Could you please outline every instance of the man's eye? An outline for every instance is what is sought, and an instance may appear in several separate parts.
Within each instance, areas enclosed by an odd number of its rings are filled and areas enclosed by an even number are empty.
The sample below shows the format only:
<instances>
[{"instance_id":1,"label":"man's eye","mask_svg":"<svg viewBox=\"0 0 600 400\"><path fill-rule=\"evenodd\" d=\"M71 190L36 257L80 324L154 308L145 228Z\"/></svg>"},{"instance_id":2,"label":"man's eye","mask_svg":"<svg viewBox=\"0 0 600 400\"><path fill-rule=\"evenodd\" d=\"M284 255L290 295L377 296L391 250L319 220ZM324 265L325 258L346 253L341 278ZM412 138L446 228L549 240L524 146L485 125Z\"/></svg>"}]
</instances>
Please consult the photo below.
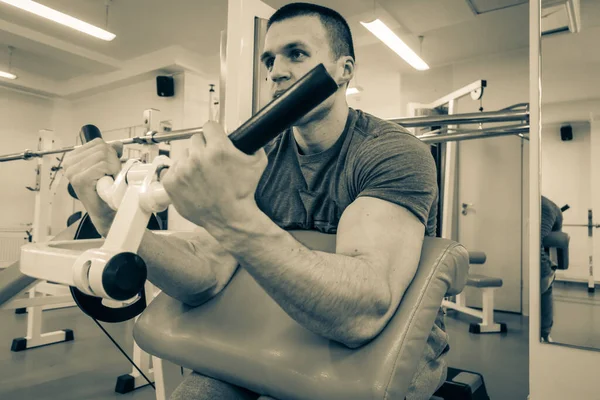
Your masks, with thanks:
<instances>
[{"instance_id":1,"label":"man's eye","mask_svg":"<svg viewBox=\"0 0 600 400\"><path fill-rule=\"evenodd\" d=\"M297 50L294 50L290 53L290 57L295 60L300 59L305 56L305 53L301 51Z\"/></svg>"}]
</instances>

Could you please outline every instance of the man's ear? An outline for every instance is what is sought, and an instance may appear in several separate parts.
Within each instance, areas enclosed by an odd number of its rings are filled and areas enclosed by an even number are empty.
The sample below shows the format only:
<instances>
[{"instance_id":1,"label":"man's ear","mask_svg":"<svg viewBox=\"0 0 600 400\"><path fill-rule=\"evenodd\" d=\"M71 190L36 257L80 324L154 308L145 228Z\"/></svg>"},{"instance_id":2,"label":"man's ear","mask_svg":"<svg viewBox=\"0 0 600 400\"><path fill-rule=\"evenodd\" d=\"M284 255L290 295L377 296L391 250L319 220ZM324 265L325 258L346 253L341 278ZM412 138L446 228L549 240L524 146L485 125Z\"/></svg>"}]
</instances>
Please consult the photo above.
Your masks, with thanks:
<instances>
[{"instance_id":1,"label":"man's ear","mask_svg":"<svg viewBox=\"0 0 600 400\"><path fill-rule=\"evenodd\" d=\"M338 69L339 73L338 84L340 86L344 85L350 82L354 78L355 72L355 64L354 59L350 56L342 56L338 61Z\"/></svg>"}]
</instances>

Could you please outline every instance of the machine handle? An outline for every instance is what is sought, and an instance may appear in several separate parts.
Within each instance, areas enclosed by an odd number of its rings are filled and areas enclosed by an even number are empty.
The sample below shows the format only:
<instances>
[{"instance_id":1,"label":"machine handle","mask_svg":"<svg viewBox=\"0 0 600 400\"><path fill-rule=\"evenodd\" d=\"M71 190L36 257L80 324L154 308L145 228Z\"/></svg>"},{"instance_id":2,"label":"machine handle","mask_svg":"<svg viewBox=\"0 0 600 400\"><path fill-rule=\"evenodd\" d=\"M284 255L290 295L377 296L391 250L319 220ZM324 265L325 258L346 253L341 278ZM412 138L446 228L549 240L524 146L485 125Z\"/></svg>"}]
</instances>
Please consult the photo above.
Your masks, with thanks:
<instances>
[{"instance_id":1,"label":"machine handle","mask_svg":"<svg viewBox=\"0 0 600 400\"><path fill-rule=\"evenodd\" d=\"M279 97L272 101L233 132L229 136L234 145L240 150L247 154L253 154L283 131L291 126L338 90L338 85L327 72L323 64L319 64L293 85Z\"/></svg>"}]
</instances>

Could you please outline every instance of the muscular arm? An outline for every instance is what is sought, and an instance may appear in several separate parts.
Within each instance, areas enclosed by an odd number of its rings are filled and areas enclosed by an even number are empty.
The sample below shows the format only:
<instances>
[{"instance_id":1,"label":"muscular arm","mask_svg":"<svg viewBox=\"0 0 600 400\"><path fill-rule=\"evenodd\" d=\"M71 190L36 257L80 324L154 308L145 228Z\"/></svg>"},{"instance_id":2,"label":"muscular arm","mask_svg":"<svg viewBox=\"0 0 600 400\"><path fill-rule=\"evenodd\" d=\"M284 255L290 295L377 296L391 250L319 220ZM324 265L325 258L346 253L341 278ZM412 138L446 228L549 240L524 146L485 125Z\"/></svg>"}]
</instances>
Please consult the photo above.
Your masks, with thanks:
<instances>
[{"instance_id":1,"label":"muscular arm","mask_svg":"<svg viewBox=\"0 0 600 400\"><path fill-rule=\"evenodd\" d=\"M146 263L148 271L148 280L170 296L182 302L192 306L200 305L218 293L228 282L235 271L238 264L236 260L218 244L214 238L203 229L199 229L197 232L181 233L166 235L146 231L140 246L138 253Z\"/></svg>"},{"instance_id":2,"label":"muscular arm","mask_svg":"<svg viewBox=\"0 0 600 400\"><path fill-rule=\"evenodd\" d=\"M352 347L360 346L380 332L395 311L417 268L424 235L424 226L415 216L404 208L376 198L360 197L344 211L338 227L336 254L312 251L301 244L260 212L250 213L247 220L225 228L208 229L211 233L240 263L292 318L314 332Z\"/></svg>"}]
</instances>

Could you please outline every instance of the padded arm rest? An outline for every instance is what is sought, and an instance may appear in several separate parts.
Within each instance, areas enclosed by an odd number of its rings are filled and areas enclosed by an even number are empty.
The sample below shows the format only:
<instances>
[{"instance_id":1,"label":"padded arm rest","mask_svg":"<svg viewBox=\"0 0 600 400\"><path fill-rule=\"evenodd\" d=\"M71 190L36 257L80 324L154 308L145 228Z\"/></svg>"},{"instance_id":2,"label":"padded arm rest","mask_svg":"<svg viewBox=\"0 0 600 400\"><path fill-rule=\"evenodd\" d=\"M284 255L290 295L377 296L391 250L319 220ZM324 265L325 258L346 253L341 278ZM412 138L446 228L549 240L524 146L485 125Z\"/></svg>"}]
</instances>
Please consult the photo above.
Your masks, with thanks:
<instances>
[{"instance_id":1,"label":"padded arm rest","mask_svg":"<svg viewBox=\"0 0 600 400\"><path fill-rule=\"evenodd\" d=\"M486 253L479 251L469 251L469 263L472 264L484 264L486 261Z\"/></svg>"},{"instance_id":2,"label":"padded arm rest","mask_svg":"<svg viewBox=\"0 0 600 400\"><path fill-rule=\"evenodd\" d=\"M459 293L465 285L468 272L468 252L461 245L445 239L425 238L419 267L394 316L380 335L361 348L351 349L317 335L304 328L288 316L243 268L239 269L224 291L203 305L195 308L184 305L162 293L152 302L138 320L134 329L134 337L139 346L147 352L208 376L223 380L278 399L304 400L404 399L421 357L444 296ZM290 232L301 242L311 249L335 252L335 236L309 232Z\"/></svg>"},{"instance_id":3,"label":"padded arm rest","mask_svg":"<svg viewBox=\"0 0 600 400\"><path fill-rule=\"evenodd\" d=\"M543 243L543 247L548 248L569 248L570 237L567 233L559 231L554 231L549 234L544 238Z\"/></svg>"},{"instance_id":4,"label":"padded arm rest","mask_svg":"<svg viewBox=\"0 0 600 400\"><path fill-rule=\"evenodd\" d=\"M21 273L19 260L3 270L0 270L0 306L12 299L15 296L24 290L36 283L37 279L28 276ZM51 241L67 240L73 239L78 225L72 225L55 236Z\"/></svg>"},{"instance_id":5,"label":"padded arm rest","mask_svg":"<svg viewBox=\"0 0 600 400\"><path fill-rule=\"evenodd\" d=\"M568 269L569 263L569 250L570 236L564 232L556 231L552 232L544 238L542 245L550 255L551 259L557 263L557 269L562 270ZM556 254L555 255L551 253L552 248L556 250Z\"/></svg>"},{"instance_id":6,"label":"padded arm rest","mask_svg":"<svg viewBox=\"0 0 600 400\"><path fill-rule=\"evenodd\" d=\"M7 302L15 296L35 283L37 280L21 273L19 261L16 261L4 270L0 270L0 306Z\"/></svg>"}]
</instances>

